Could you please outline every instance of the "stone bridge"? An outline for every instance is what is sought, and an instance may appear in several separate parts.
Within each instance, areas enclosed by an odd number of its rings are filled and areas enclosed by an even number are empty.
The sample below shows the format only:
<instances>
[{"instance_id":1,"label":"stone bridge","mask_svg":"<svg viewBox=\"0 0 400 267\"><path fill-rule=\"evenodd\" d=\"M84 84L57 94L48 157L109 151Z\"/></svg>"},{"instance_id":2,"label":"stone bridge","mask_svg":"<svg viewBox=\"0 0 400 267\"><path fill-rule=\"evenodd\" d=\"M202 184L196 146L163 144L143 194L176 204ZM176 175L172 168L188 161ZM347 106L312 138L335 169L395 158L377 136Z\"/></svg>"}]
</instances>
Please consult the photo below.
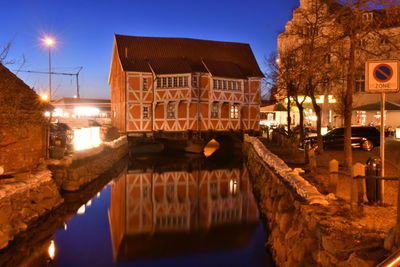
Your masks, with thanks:
<instances>
[{"instance_id":1,"label":"stone bridge","mask_svg":"<svg viewBox=\"0 0 400 267\"><path fill-rule=\"evenodd\" d=\"M227 150L241 147L244 133L247 133L251 135L258 135L257 131L230 130L226 131L219 131L210 130L206 131L182 131L178 132L162 131L157 131L150 133L144 133L129 135L128 138L131 152L136 153L144 153L159 152L163 150L170 151L182 151L194 153L202 153L205 146L213 139L217 141L220 145L219 149L223 150Z\"/></svg>"}]
</instances>

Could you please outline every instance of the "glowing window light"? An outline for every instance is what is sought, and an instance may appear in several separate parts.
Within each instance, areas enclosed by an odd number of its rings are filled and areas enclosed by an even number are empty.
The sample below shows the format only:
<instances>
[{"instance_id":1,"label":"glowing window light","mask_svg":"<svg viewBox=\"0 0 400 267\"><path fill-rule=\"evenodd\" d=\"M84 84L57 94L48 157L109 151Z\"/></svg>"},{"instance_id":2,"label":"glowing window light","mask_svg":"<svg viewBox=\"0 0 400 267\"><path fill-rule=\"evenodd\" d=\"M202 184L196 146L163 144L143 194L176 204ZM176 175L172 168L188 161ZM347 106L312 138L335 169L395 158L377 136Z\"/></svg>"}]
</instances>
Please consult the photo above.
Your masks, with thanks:
<instances>
[{"instance_id":1,"label":"glowing window light","mask_svg":"<svg viewBox=\"0 0 400 267\"><path fill-rule=\"evenodd\" d=\"M396 138L400 138L400 128L396 128L396 133L395 134Z\"/></svg>"},{"instance_id":2,"label":"glowing window light","mask_svg":"<svg viewBox=\"0 0 400 267\"><path fill-rule=\"evenodd\" d=\"M75 107L74 109L74 113L78 116L82 116L80 117L87 116L98 116L100 114L100 110L98 108L92 107Z\"/></svg>"},{"instance_id":3,"label":"glowing window light","mask_svg":"<svg viewBox=\"0 0 400 267\"><path fill-rule=\"evenodd\" d=\"M229 185L230 192L232 195L236 195L237 193L237 180L233 179L231 179Z\"/></svg>"},{"instance_id":4,"label":"glowing window light","mask_svg":"<svg viewBox=\"0 0 400 267\"><path fill-rule=\"evenodd\" d=\"M50 112L47 111L44 113L45 117L50 117Z\"/></svg>"},{"instance_id":5,"label":"glowing window light","mask_svg":"<svg viewBox=\"0 0 400 267\"><path fill-rule=\"evenodd\" d=\"M55 245L54 240L51 240L50 244L48 248L48 254L51 260L53 260L55 257Z\"/></svg>"},{"instance_id":6,"label":"glowing window light","mask_svg":"<svg viewBox=\"0 0 400 267\"><path fill-rule=\"evenodd\" d=\"M90 207L92 203L92 201L90 199L86 204L86 206Z\"/></svg>"},{"instance_id":7,"label":"glowing window light","mask_svg":"<svg viewBox=\"0 0 400 267\"><path fill-rule=\"evenodd\" d=\"M321 127L321 135L325 135L328 131L328 127Z\"/></svg>"},{"instance_id":8,"label":"glowing window light","mask_svg":"<svg viewBox=\"0 0 400 267\"><path fill-rule=\"evenodd\" d=\"M74 149L77 151L83 150L99 146L101 143L100 131L100 127L90 127L92 128L87 128L73 129L74 133Z\"/></svg>"},{"instance_id":9,"label":"glowing window light","mask_svg":"<svg viewBox=\"0 0 400 267\"><path fill-rule=\"evenodd\" d=\"M60 108L55 108L53 114L53 116L58 117L62 117L63 115L63 110Z\"/></svg>"}]
</instances>

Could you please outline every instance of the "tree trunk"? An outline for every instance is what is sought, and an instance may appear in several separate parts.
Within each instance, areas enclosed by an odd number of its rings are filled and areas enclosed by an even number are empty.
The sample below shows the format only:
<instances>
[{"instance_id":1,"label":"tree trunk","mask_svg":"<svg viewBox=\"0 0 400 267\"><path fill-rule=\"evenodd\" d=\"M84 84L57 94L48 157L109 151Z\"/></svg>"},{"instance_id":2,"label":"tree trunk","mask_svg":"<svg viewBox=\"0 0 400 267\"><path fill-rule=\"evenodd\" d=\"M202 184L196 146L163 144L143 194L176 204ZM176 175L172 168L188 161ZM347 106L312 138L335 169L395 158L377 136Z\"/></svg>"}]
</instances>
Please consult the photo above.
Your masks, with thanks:
<instances>
[{"instance_id":1,"label":"tree trunk","mask_svg":"<svg viewBox=\"0 0 400 267\"><path fill-rule=\"evenodd\" d=\"M349 60L347 75L347 83L345 96L344 115L345 132L344 141L344 164L347 169L351 171L352 163L352 157L351 136L351 127L352 109L352 105L353 99L352 99L354 88L355 80L354 75L355 77L355 53L356 37L354 32L352 32L349 37L350 37Z\"/></svg>"},{"instance_id":2,"label":"tree trunk","mask_svg":"<svg viewBox=\"0 0 400 267\"><path fill-rule=\"evenodd\" d=\"M290 96L288 94L287 109L287 131L290 132L291 121L291 117L290 114L291 116L290 109L291 104L290 100Z\"/></svg>"},{"instance_id":3,"label":"tree trunk","mask_svg":"<svg viewBox=\"0 0 400 267\"><path fill-rule=\"evenodd\" d=\"M302 103L299 102L297 98L296 101L296 105L299 111L299 137L301 142L305 137L304 130L304 106L303 108Z\"/></svg>"},{"instance_id":4,"label":"tree trunk","mask_svg":"<svg viewBox=\"0 0 400 267\"><path fill-rule=\"evenodd\" d=\"M314 110L316 114L317 120L316 131L317 129L317 138L318 150L319 152L323 152L323 141L321 133L321 127L322 123L321 121L322 117L321 112L321 108L316 101L315 95L313 94L312 93L311 98Z\"/></svg>"}]
</instances>

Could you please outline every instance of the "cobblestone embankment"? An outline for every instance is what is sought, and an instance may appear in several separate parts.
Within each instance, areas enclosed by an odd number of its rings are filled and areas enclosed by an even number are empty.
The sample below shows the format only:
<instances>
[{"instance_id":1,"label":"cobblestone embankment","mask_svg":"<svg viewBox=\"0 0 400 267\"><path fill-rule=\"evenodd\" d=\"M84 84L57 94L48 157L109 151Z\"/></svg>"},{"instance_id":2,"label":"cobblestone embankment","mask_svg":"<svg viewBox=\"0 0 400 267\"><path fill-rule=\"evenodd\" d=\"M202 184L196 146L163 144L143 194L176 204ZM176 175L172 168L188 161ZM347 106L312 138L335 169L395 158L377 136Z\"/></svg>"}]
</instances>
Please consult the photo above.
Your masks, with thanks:
<instances>
[{"instance_id":1,"label":"cobblestone embankment","mask_svg":"<svg viewBox=\"0 0 400 267\"><path fill-rule=\"evenodd\" d=\"M28 225L36 220L41 216L49 212L63 202L63 200L51 176L50 171L46 170L15 175L15 178L8 179L0 182L0 250L8 245L9 241L13 240L14 236L27 229Z\"/></svg>"},{"instance_id":2,"label":"cobblestone embankment","mask_svg":"<svg viewBox=\"0 0 400 267\"><path fill-rule=\"evenodd\" d=\"M383 248L384 234L361 228L352 224L352 215L348 204L332 195L323 195L313 186L296 172L290 168L279 158L268 150L257 138L245 136L243 147L255 194L261 214L265 219L266 227L269 231L267 241L277 265L282 266L372 266L383 259L388 254Z\"/></svg>"},{"instance_id":3,"label":"cobblestone embankment","mask_svg":"<svg viewBox=\"0 0 400 267\"><path fill-rule=\"evenodd\" d=\"M119 160L123 158L128 152L128 144L126 136L124 136L111 142L106 142L95 148L83 151L73 153L72 155L64 157L62 160L50 160L47 167L52 171L54 180L59 188L66 191L75 191L80 189L84 185L92 181L109 169Z\"/></svg>"}]
</instances>

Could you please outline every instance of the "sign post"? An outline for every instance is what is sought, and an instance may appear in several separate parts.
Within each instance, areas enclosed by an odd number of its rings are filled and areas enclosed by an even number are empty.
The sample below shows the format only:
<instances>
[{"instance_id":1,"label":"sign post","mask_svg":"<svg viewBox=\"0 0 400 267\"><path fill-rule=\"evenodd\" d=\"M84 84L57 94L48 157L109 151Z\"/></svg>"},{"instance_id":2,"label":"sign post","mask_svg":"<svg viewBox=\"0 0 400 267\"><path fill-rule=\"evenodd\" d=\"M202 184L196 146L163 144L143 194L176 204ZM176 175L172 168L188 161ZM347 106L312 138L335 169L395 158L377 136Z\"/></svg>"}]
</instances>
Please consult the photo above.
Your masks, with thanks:
<instances>
[{"instance_id":1,"label":"sign post","mask_svg":"<svg viewBox=\"0 0 400 267\"><path fill-rule=\"evenodd\" d=\"M381 121L380 126L381 126L380 133L380 146L381 168L381 174L383 178L385 175L385 107L385 93L395 93L399 91L400 80L399 73L399 61L395 60L385 60L373 61L371 60L366 62L366 86L365 91L369 93L380 93L381 97L380 114L381 114L380 121ZM384 180L382 178L379 194L383 203L384 201Z\"/></svg>"}]
</instances>

